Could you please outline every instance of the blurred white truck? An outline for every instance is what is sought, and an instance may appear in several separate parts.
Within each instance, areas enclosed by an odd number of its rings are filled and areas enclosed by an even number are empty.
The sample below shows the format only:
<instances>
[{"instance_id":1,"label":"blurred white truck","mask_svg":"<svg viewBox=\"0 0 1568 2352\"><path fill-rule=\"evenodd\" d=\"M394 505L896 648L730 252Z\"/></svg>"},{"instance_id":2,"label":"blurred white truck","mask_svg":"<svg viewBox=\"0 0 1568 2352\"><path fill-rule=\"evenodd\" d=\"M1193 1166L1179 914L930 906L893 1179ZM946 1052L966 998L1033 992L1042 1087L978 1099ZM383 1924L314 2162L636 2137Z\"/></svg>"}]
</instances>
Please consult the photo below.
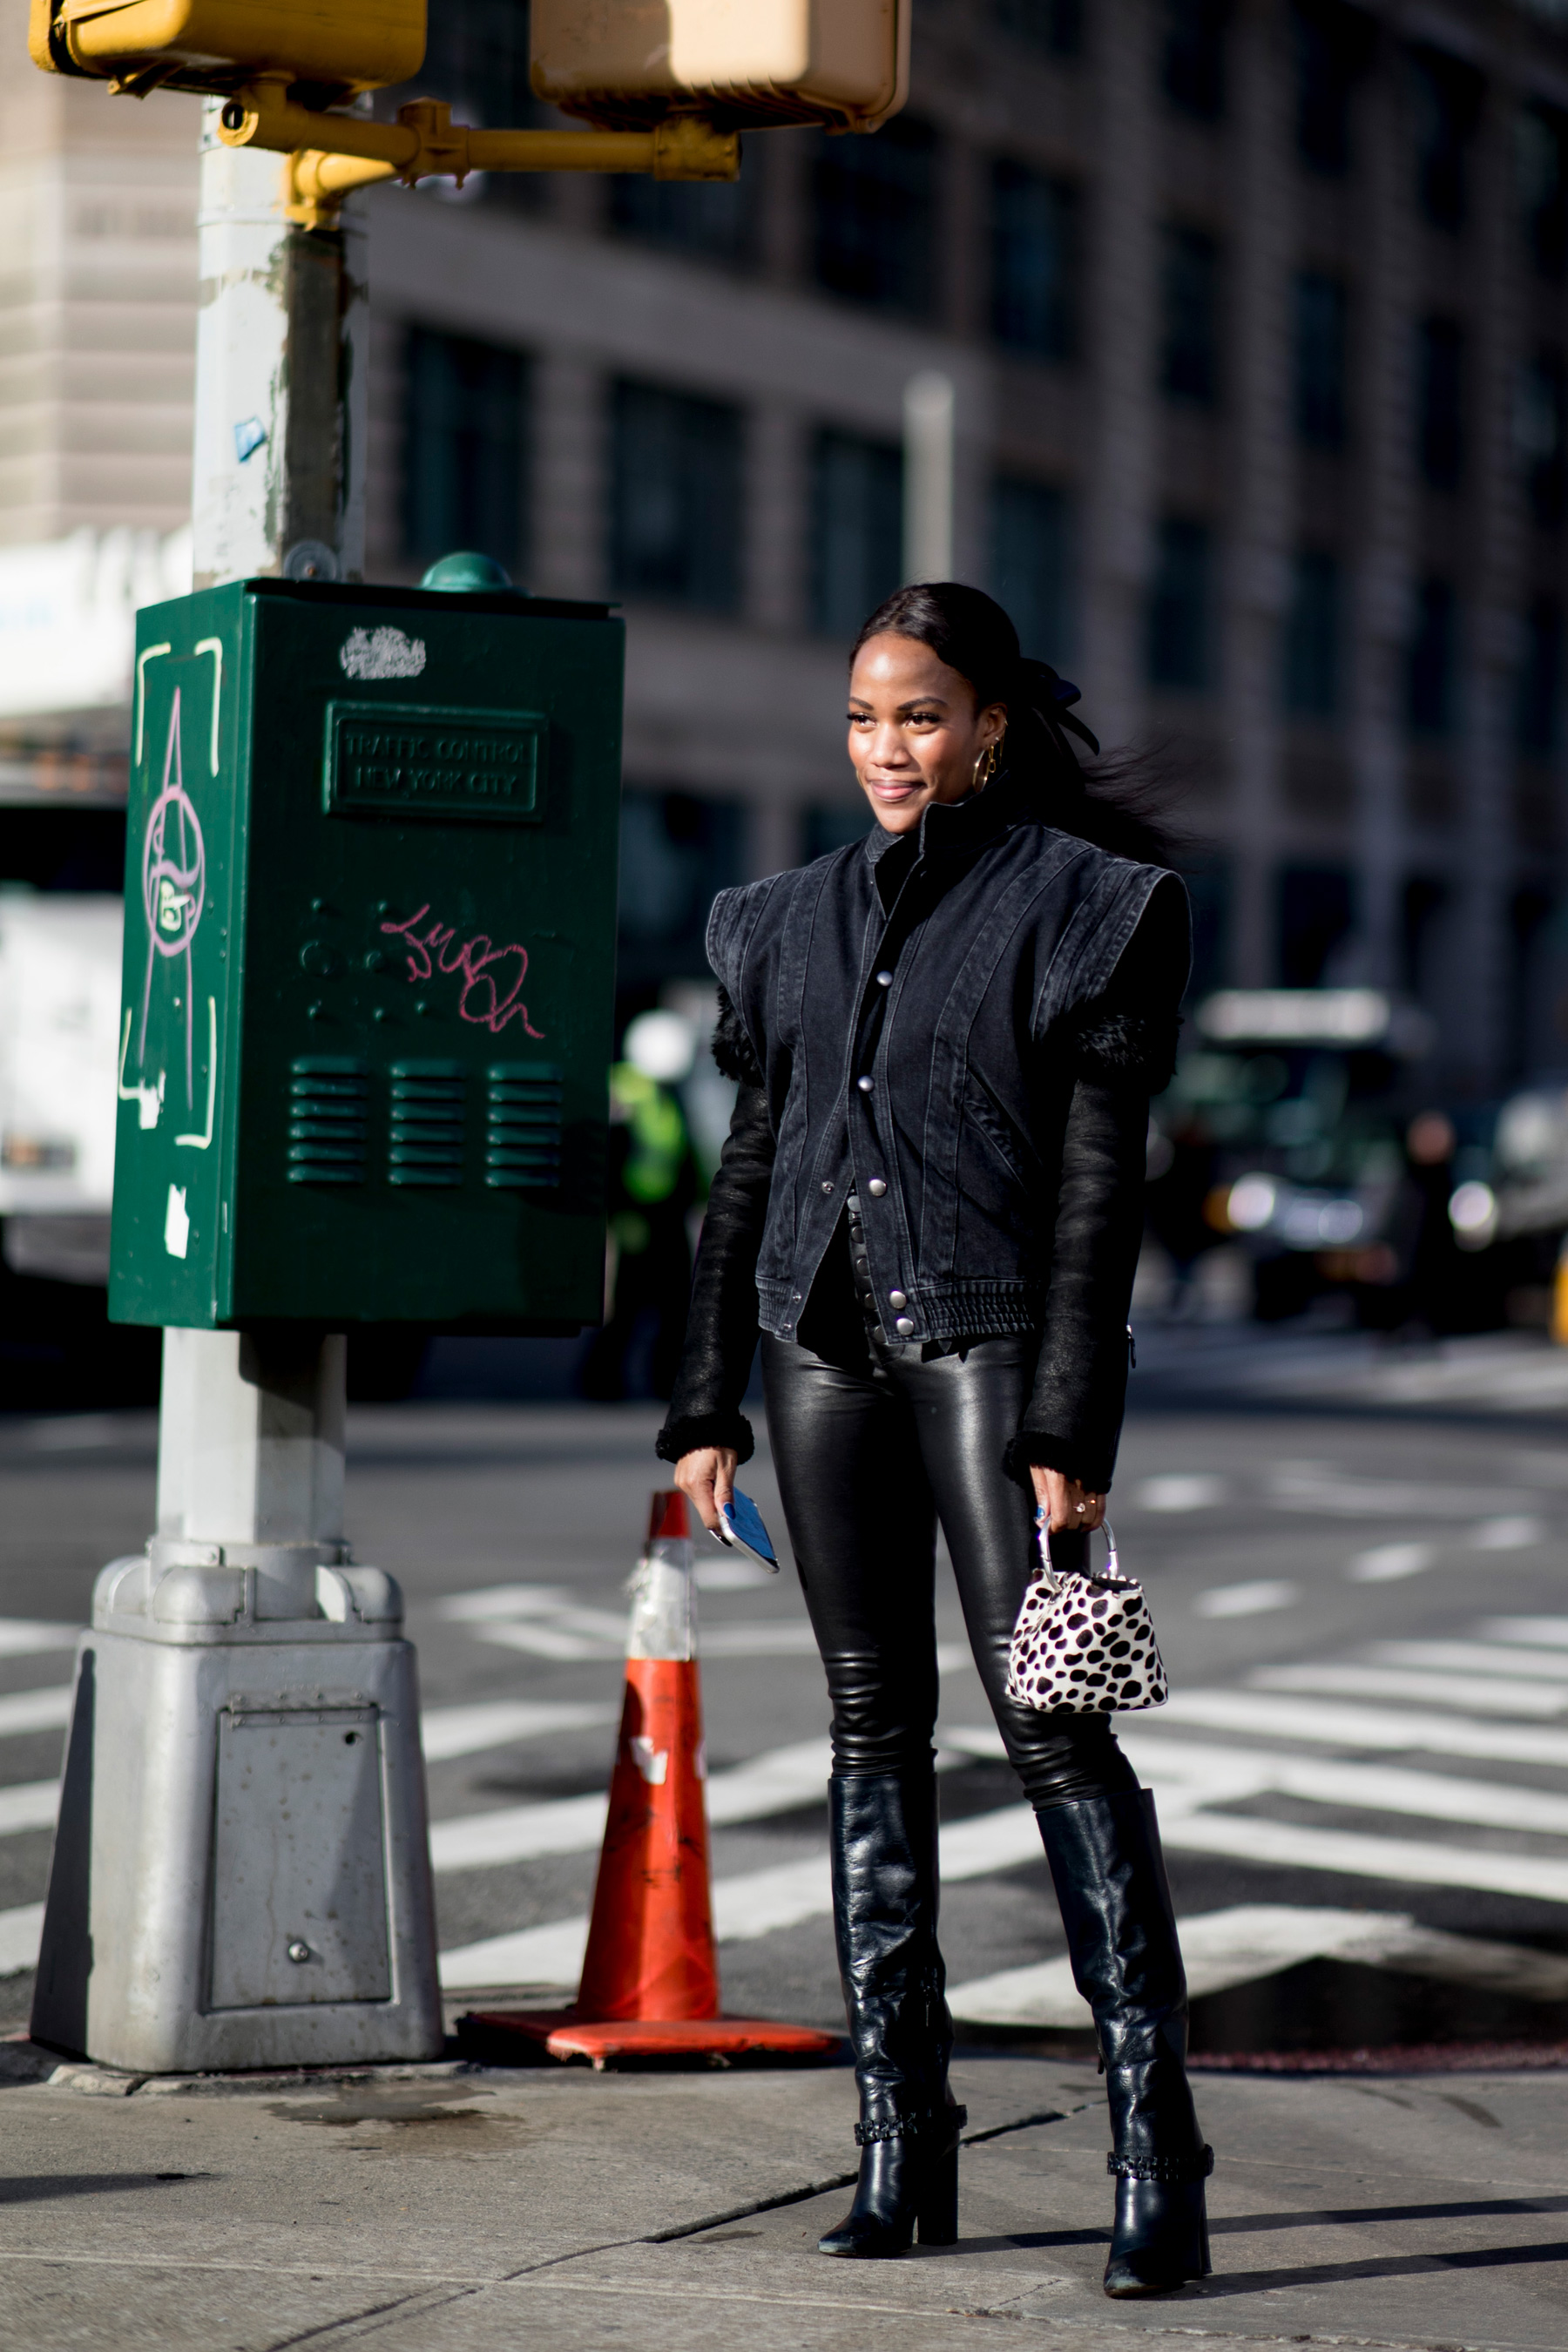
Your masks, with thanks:
<instances>
[{"instance_id":1,"label":"blurred white truck","mask_svg":"<svg viewBox=\"0 0 1568 2352\"><path fill-rule=\"evenodd\" d=\"M5 1260L18 1273L93 1284L106 1281L116 1120L122 919L121 903L113 897L0 891L0 1204Z\"/></svg>"}]
</instances>

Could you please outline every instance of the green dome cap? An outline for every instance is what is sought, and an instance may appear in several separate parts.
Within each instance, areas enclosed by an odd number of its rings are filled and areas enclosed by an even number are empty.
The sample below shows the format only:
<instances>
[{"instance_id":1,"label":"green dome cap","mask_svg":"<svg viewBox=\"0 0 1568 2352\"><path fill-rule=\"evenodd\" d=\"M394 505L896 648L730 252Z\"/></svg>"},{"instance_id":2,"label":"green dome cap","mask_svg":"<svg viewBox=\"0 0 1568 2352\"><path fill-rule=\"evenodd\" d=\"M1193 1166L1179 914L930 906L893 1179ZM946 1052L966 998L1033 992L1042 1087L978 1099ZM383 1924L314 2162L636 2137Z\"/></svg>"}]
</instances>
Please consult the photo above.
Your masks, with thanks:
<instances>
[{"instance_id":1,"label":"green dome cap","mask_svg":"<svg viewBox=\"0 0 1568 2352\"><path fill-rule=\"evenodd\" d=\"M508 589L513 586L509 574L497 561L476 551L461 551L447 554L430 565L418 584L424 589L461 592Z\"/></svg>"}]
</instances>

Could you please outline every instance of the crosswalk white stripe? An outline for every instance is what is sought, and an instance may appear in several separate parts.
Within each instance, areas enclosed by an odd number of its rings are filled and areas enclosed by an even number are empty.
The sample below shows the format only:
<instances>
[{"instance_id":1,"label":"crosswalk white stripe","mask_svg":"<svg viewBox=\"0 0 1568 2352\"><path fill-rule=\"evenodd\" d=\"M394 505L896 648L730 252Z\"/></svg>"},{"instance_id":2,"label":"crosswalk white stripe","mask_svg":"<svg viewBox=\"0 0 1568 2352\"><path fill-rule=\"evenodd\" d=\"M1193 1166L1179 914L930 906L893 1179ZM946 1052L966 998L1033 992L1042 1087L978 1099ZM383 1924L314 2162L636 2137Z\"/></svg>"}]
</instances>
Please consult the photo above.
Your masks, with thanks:
<instances>
[{"instance_id":1,"label":"crosswalk white stripe","mask_svg":"<svg viewBox=\"0 0 1568 2352\"><path fill-rule=\"evenodd\" d=\"M56 1780L0 1786L0 1837L36 1829L54 1827L58 1801L59 1783Z\"/></svg>"},{"instance_id":2,"label":"crosswalk white stripe","mask_svg":"<svg viewBox=\"0 0 1568 2352\"><path fill-rule=\"evenodd\" d=\"M1310 1958L1325 1956L1410 1971L1542 2000L1559 2000L1568 1994L1568 1962L1556 1955L1424 1927L1407 1915L1350 1911L1323 1906L1245 1905L1182 1918L1180 1931L1189 1992L1195 1999L1256 1980ZM1063 1957L950 1987L949 1998L954 2015L970 2022L1083 2030L1093 2022Z\"/></svg>"},{"instance_id":3,"label":"crosswalk white stripe","mask_svg":"<svg viewBox=\"0 0 1568 2352\"><path fill-rule=\"evenodd\" d=\"M0 1696L0 1738L65 1727L69 1721L73 1691L69 1685Z\"/></svg>"},{"instance_id":4,"label":"crosswalk white stripe","mask_svg":"<svg viewBox=\"0 0 1568 2352\"><path fill-rule=\"evenodd\" d=\"M1173 1850L1221 1854L1258 1864L1403 1882L1462 1887L1559 1904L1568 1903L1568 1863L1415 1841L1194 1811L1186 1812L1163 1808L1160 1823L1164 1844Z\"/></svg>"},{"instance_id":5,"label":"crosswalk white stripe","mask_svg":"<svg viewBox=\"0 0 1568 2352\"><path fill-rule=\"evenodd\" d=\"M544 1854L592 1850L602 1840L607 1807L607 1794L596 1791L589 1795L448 1820L431 1825L432 1863L437 1872L497 1865ZM740 1766L712 1775L706 1784L709 1822L719 1825L760 1819L824 1801L831 1759L828 1741L821 1738L759 1755Z\"/></svg>"},{"instance_id":6,"label":"crosswalk white stripe","mask_svg":"<svg viewBox=\"0 0 1568 2352\"><path fill-rule=\"evenodd\" d=\"M80 1628L26 1620L0 1618L0 1654L23 1654L74 1648Z\"/></svg>"},{"instance_id":7,"label":"crosswalk white stripe","mask_svg":"<svg viewBox=\"0 0 1568 2352\"><path fill-rule=\"evenodd\" d=\"M1495 1618L1483 1621L1478 1630L1483 1639L1506 1643L1513 1642L1568 1649L1568 1617L1526 1616Z\"/></svg>"},{"instance_id":8,"label":"crosswalk white stripe","mask_svg":"<svg viewBox=\"0 0 1568 2352\"><path fill-rule=\"evenodd\" d=\"M1407 1699L1453 1706L1471 1713L1548 1718L1568 1711L1568 1687L1558 1689L1545 1684L1469 1679L1465 1676L1346 1663L1303 1663L1260 1668L1247 1677L1255 1688L1283 1691L1310 1691L1372 1698Z\"/></svg>"},{"instance_id":9,"label":"crosswalk white stripe","mask_svg":"<svg viewBox=\"0 0 1568 2352\"><path fill-rule=\"evenodd\" d=\"M1568 1836L1568 1796L1530 1788L1413 1769L1335 1762L1263 1749L1243 1750L1152 1738L1141 1731L1121 1734L1121 1744L1140 1778L1158 1789L1168 1784L1182 1789L1194 1803L1221 1804L1268 1792L1367 1811L1483 1825L1552 1836Z\"/></svg>"},{"instance_id":10,"label":"crosswalk white stripe","mask_svg":"<svg viewBox=\"0 0 1568 2352\"><path fill-rule=\"evenodd\" d=\"M1371 1812L1398 1813L1436 1821L1453 1821L1553 1836L1568 1835L1568 1795L1422 1770L1334 1762L1270 1748L1239 1748L1162 1737L1160 1727L1145 1728L1146 1717L1119 1724L1118 1739L1141 1780L1157 1790L1171 1790L1184 1805L1232 1803L1269 1791ZM951 1750L989 1758L1004 1755L1000 1734L984 1727L942 1728L938 1738ZM1266 1720L1275 1732L1289 1730L1277 1720L1279 1702L1271 1702ZM1529 1760L1541 1760L1533 1744L1524 1751Z\"/></svg>"},{"instance_id":11,"label":"crosswalk white stripe","mask_svg":"<svg viewBox=\"0 0 1568 2352\"><path fill-rule=\"evenodd\" d=\"M1568 1769L1568 1734L1543 1727L1521 1728L1446 1714L1378 1708L1228 1689L1175 1691L1158 1713L1158 1724L1195 1724L1208 1728L1351 1748L1406 1752L1414 1750Z\"/></svg>"},{"instance_id":12,"label":"crosswalk white stripe","mask_svg":"<svg viewBox=\"0 0 1568 2352\"><path fill-rule=\"evenodd\" d=\"M1538 1649L1477 1642L1416 1641L1384 1642L1370 1645L1363 1654L1372 1662L1394 1665L1543 1683L1568 1684L1568 1654L1556 1654Z\"/></svg>"},{"instance_id":13,"label":"crosswalk white stripe","mask_svg":"<svg viewBox=\"0 0 1568 2352\"><path fill-rule=\"evenodd\" d=\"M40 1902L0 1912L0 1977L33 1969L37 1962L44 1919L44 1905Z\"/></svg>"},{"instance_id":14,"label":"crosswalk white stripe","mask_svg":"<svg viewBox=\"0 0 1568 2352\"><path fill-rule=\"evenodd\" d=\"M535 1701L494 1701L425 1710L421 1718L421 1740L426 1762L443 1761L518 1741L614 1722L617 1710L605 1705Z\"/></svg>"},{"instance_id":15,"label":"crosswalk white stripe","mask_svg":"<svg viewBox=\"0 0 1568 2352\"><path fill-rule=\"evenodd\" d=\"M715 1934L721 1943L752 1939L830 1915L831 1891L828 1856L825 1849L801 1860L716 1882L712 1889ZM552 1985L572 1983L580 1972L587 1927L585 1916L552 1922L443 1953L440 1965L443 1984L450 1990L510 1983ZM941 1868L943 1880L952 1883L1043 1859L1037 1827L1030 1808L1019 1805L944 1827L941 1834Z\"/></svg>"}]
</instances>

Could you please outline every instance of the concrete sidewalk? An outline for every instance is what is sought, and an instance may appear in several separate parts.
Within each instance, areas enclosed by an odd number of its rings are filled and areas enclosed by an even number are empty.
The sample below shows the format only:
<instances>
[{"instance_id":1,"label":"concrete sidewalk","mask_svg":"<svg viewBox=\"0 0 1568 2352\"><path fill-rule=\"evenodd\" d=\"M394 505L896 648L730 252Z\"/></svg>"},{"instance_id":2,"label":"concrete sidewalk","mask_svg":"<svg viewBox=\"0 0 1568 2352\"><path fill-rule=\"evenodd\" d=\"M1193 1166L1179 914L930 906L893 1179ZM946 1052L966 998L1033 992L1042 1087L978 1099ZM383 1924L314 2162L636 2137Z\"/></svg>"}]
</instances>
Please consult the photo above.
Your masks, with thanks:
<instances>
[{"instance_id":1,"label":"concrete sidewalk","mask_svg":"<svg viewBox=\"0 0 1568 2352\"><path fill-rule=\"evenodd\" d=\"M386 2352L509 2352L520 2339L572 2352L632 2345L640 2352L816 2352L816 2347L931 2352L1057 2344L1334 2344L1560 2351L1568 2341L1568 2076L1543 2071L1331 2078L1198 2076L1200 2112L1219 2159L1210 2195L1216 2275L1204 2287L1152 2302L1110 2305L1099 2291L1110 2210L1103 2095L1091 2066L1058 2059L970 2052L955 2066L956 2091L971 2108L959 2245L880 2264L830 2263L813 2252L816 2237L846 2207L854 2086L847 2070L614 2074L448 2065L341 2077L136 2082L0 2045L0 2341L12 2352L96 2347L247 2352L373 2341Z\"/></svg>"}]
</instances>

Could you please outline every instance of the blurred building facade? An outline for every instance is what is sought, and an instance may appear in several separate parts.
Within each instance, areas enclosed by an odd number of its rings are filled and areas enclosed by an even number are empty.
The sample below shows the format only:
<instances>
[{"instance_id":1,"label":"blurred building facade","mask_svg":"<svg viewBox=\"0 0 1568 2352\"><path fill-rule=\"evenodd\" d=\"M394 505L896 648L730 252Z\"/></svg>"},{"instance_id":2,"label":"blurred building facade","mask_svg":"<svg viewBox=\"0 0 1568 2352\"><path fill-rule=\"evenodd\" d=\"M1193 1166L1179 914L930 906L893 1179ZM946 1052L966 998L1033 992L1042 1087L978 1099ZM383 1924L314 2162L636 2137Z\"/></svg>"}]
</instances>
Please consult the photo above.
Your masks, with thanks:
<instances>
[{"instance_id":1,"label":"blurred building facade","mask_svg":"<svg viewBox=\"0 0 1568 2352\"><path fill-rule=\"evenodd\" d=\"M537 591L621 599L629 626L623 977L631 1004L700 970L702 916L716 887L827 848L861 826L842 749L843 647L864 612L901 577L902 400L914 374L939 369L956 392L955 570L1004 597L1031 650L1074 675L1106 743L1159 743L1185 775L1203 982L1365 981L1413 990L1440 1019L1447 1084L1478 1091L1568 1063L1568 759L1563 717L1568 444L1568 38L1540 8L1435 0L1421 12L1293 0L916 0L911 104L874 140L753 136L737 188L565 178L372 194L371 576L406 580L452 545L482 545ZM21 63L22 0L4 0L6 271L0 282L0 542L38 542L86 525L172 532L184 518L195 284L195 108L44 80ZM525 10L513 0L433 0L425 85L483 121L528 121Z\"/></svg>"}]
</instances>

